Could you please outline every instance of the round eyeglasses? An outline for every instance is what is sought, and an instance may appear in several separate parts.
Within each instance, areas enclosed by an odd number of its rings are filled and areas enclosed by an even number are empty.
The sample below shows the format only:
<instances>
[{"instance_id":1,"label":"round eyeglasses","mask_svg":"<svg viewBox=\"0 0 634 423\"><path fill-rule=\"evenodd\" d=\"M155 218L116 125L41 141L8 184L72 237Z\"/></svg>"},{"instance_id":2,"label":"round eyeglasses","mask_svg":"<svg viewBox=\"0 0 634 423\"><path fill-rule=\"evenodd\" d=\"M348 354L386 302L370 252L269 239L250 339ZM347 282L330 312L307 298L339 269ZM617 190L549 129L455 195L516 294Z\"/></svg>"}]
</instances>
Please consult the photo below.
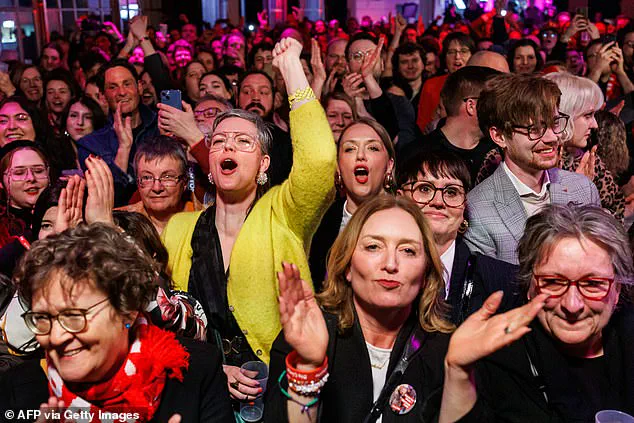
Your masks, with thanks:
<instances>
[{"instance_id":1,"label":"round eyeglasses","mask_svg":"<svg viewBox=\"0 0 634 423\"><path fill-rule=\"evenodd\" d=\"M85 309L66 309L56 315L52 315L48 313L29 311L22 314L21 316L24 320L27 327L36 335L46 335L51 332L53 320L57 320L63 329L70 333L78 333L83 331L87 324L87 314L97 306L109 300L109 298L105 298L97 303Z\"/></svg>"},{"instance_id":2,"label":"round eyeglasses","mask_svg":"<svg viewBox=\"0 0 634 423\"><path fill-rule=\"evenodd\" d=\"M259 144L253 135L237 132L228 131L223 133L217 133L210 137L205 137L205 144L209 150L213 152L225 149L227 145L232 145L236 150L244 152L254 152ZM232 144L229 144L230 140Z\"/></svg>"},{"instance_id":3,"label":"round eyeglasses","mask_svg":"<svg viewBox=\"0 0 634 423\"><path fill-rule=\"evenodd\" d=\"M466 194L464 189L462 186L453 184L438 188L433 183L425 181L416 181L403 184L402 189L410 192L413 200L418 204L425 205L431 202L434 198L437 191L441 192L443 201L446 206L452 208L457 208L462 206L466 200Z\"/></svg>"},{"instance_id":4,"label":"round eyeglasses","mask_svg":"<svg viewBox=\"0 0 634 423\"><path fill-rule=\"evenodd\" d=\"M561 276L553 275L540 275L534 274L538 293L548 294L550 298L558 298L564 296L569 289L571 285L576 285L579 292L584 298L597 301L602 300L608 295L611 286L614 282L614 278L588 277L577 280L570 280Z\"/></svg>"}]
</instances>

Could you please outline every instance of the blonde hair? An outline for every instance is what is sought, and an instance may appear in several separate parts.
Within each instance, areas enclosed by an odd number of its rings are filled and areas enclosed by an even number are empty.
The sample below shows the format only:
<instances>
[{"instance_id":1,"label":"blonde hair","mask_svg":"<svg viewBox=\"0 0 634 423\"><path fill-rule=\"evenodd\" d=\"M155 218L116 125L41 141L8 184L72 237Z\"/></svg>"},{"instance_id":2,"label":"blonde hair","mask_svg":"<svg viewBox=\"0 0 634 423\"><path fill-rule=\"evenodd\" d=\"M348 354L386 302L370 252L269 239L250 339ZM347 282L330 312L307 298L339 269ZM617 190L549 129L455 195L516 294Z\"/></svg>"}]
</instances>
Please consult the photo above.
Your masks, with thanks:
<instances>
[{"instance_id":1,"label":"blonde hair","mask_svg":"<svg viewBox=\"0 0 634 423\"><path fill-rule=\"evenodd\" d=\"M585 107L592 106L595 111L601 108L604 102L604 97L602 92L596 83L587 78L576 76L566 72L557 72L545 75L544 78L548 79L556 83L561 92L559 108L560 111L570 116L566 127L562 135L561 141L564 143L571 141L574 133L574 120L586 111Z\"/></svg>"},{"instance_id":2,"label":"blonde hair","mask_svg":"<svg viewBox=\"0 0 634 423\"><path fill-rule=\"evenodd\" d=\"M354 320L353 289L346 279L346 274L351 265L352 258L361 231L368 219L377 212L394 208L404 210L414 218L421 232L423 240L426 265L423 276L423 283L418 299L418 316L421 327L425 330L431 332L436 331L446 333L452 332L456 328L446 318L450 307L444 302L445 284L442 275L442 264L434 242L432 231L428 226L422 213L416 204L408 198L383 194L379 195L368 201L358 208L347 225L337 238L330 251L327 263L327 278L323 292L317 296L320 305L327 311L337 316L338 322L338 331L343 332L352 327Z\"/></svg>"}]
</instances>

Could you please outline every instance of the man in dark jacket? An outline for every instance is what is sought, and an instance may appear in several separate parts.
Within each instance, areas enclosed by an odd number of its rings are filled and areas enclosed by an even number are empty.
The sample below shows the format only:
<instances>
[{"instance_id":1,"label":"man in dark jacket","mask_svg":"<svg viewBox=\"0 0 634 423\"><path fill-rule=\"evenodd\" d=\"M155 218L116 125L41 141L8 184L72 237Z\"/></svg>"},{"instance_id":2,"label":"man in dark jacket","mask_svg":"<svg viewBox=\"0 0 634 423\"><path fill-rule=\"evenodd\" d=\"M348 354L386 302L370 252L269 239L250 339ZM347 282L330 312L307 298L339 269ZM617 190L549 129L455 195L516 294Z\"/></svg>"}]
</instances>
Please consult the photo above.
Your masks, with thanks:
<instances>
[{"instance_id":1,"label":"man in dark jacket","mask_svg":"<svg viewBox=\"0 0 634 423\"><path fill-rule=\"evenodd\" d=\"M105 127L82 138L78 142L78 153L80 164L84 167L84 162L90 154L100 156L109 166L113 175L115 187L115 206L126 205L130 197L136 188L135 179L135 173L132 160L135 154L138 144L145 139L159 134L156 114L147 107L140 103L140 96L142 89L136 70L126 60L116 59L103 67L98 75L97 81L100 89L104 92L111 114L108 122Z\"/></svg>"}]
</instances>

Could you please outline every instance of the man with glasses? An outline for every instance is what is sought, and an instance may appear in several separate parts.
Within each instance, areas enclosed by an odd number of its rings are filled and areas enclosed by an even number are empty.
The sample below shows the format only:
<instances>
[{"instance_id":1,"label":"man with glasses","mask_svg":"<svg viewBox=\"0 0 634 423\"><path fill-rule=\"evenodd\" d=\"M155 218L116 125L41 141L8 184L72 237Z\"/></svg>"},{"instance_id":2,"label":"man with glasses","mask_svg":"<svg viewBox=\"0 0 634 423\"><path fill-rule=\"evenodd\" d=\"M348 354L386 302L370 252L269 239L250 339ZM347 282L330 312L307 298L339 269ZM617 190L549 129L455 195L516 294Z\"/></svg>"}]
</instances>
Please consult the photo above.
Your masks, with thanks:
<instances>
[{"instance_id":1,"label":"man with glasses","mask_svg":"<svg viewBox=\"0 0 634 423\"><path fill-rule=\"evenodd\" d=\"M606 100L615 100L634 91L634 85L626 73L625 66L624 52L619 47L615 41L608 39L598 39L590 42L587 47L585 52L585 56L587 64L587 72L586 77L597 83L606 97Z\"/></svg>"},{"instance_id":2,"label":"man with glasses","mask_svg":"<svg viewBox=\"0 0 634 423\"><path fill-rule=\"evenodd\" d=\"M148 140L141 145L136 154L134 162L137 173L137 186L141 201L122 208L120 210L140 213L148 217L158 232L160 234L171 217L178 212L198 210L202 209L201 204L193 196L185 195L189 178L189 167L186 154L180 143L167 136L158 136Z\"/></svg>"},{"instance_id":3,"label":"man with glasses","mask_svg":"<svg viewBox=\"0 0 634 423\"><path fill-rule=\"evenodd\" d=\"M475 187L467 197L469 225L465 238L471 250L516 264L518 260L516 249L518 241L522 235L527 218L535 214L547 204L600 204L598 191L589 179L582 175L561 170L556 167L559 159L560 139L569 117L557 111L561 93L555 83L538 77L512 74L503 74L491 78L480 95L477 111L480 127L503 151L504 160L491 176Z\"/></svg>"},{"instance_id":4,"label":"man with glasses","mask_svg":"<svg viewBox=\"0 0 634 423\"><path fill-rule=\"evenodd\" d=\"M384 67L384 62L377 48L381 42L369 33L360 32L352 36L346 47L345 54L347 58L350 73L345 76L342 82L344 92L354 99L357 105L357 111L361 117L369 115L374 118L385 128L392 139L399 135L399 142L406 144L415 140L416 136L415 119L413 108L406 97L389 94L383 91L379 84Z\"/></svg>"}]
</instances>

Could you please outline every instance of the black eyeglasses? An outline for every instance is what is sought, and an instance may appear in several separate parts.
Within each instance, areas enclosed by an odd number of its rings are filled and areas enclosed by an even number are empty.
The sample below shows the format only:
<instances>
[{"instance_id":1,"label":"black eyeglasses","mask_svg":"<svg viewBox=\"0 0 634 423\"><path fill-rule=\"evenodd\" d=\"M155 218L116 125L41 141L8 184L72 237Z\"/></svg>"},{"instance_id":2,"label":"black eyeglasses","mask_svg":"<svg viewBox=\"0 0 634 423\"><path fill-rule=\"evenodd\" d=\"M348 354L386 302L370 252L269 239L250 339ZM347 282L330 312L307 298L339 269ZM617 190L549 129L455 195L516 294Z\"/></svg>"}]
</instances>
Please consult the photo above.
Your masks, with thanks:
<instances>
[{"instance_id":1,"label":"black eyeglasses","mask_svg":"<svg viewBox=\"0 0 634 423\"><path fill-rule=\"evenodd\" d=\"M437 191L441 191L443 203L450 208L457 208L463 205L466 200L466 194L463 186L451 184L444 187L438 188L430 182L424 181L414 181L402 185L401 189L410 192L413 200L418 204L425 205L433 201ZM409 189L405 187L410 186Z\"/></svg>"},{"instance_id":2,"label":"black eyeglasses","mask_svg":"<svg viewBox=\"0 0 634 423\"><path fill-rule=\"evenodd\" d=\"M467 102L469 100L479 100L479 96L471 96L463 98L463 102Z\"/></svg>"},{"instance_id":3,"label":"black eyeglasses","mask_svg":"<svg viewBox=\"0 0 634 423\"><path fill-rule=\"evenodd\" d=\"M45 335L49 334L52 328L52 320L57 320L63 329L70 333L78 333L83 331L87 324L87 314L97 306L109 300L109 298L105 298L97 303L85 309L67 309L62 311L56 315L52 315L48 313L29 311L22 314L21 316L24 320L27 327L36 335Z\"/></svg>"},{"instance_id":4,"label":"black eyeglasses","mask_svg":"<svg viewBox=\"0 0 634 423\"><path fill-rule=\"evenodd\" d=\"M526 126L518 125L513 125L512 128L517 132L521 134L525 135L532 141L536 141L542 139L549 127L543 122L540 124L535 124ZM561 114L553 118L553 124L551 128L553 133L557 135L563 133L567 125L569 118L567 114L559 113ZM515 130L518 129L522 129L526 131L525 133Z\"/></svg>"},{"instance_id":5,"label":"black eyeglasses","mask_svg":"<svg viewBox=\"0 0 634 423\"><path fill-rule=\"evenodd\" d=\"M550 298L558 298L564 296L572 284L576 285L580 294L587 299L592 300L602 300L607 296L614 281L614 278L588 277L577 280L570 280L561 276L551 275L533 275L538 285L536 285L538 293L543 293L548 294Z\"/></svg>"}]
</instances>

